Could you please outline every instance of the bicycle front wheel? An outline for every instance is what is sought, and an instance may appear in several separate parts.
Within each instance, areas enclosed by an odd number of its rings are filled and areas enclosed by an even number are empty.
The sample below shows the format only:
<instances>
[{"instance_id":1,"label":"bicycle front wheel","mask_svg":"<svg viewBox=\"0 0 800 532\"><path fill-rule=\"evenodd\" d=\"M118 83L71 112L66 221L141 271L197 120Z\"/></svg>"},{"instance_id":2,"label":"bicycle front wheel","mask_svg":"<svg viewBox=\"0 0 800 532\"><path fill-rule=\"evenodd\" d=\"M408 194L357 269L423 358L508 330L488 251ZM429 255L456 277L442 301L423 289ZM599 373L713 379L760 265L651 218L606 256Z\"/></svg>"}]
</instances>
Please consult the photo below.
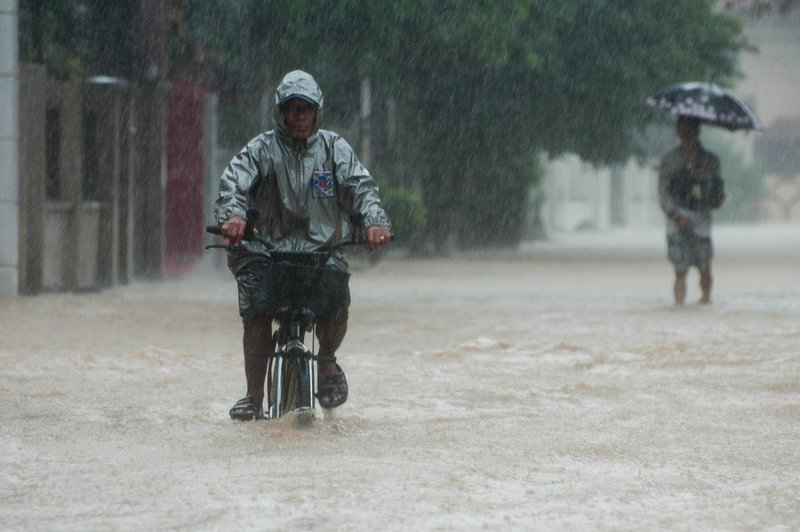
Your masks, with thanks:
<instances>
[{"instance_id":1,"label":"bicycle front wheel","mask_svg":"<svg viewBox=\"0 0 800 532\"><path fill-rule=\"evenodd\" d=\"M310 358L305 355L287 357L285 366L284 381L284 395L283 399L284 408L283 412L300 411L313 411L313 391L311 377Z\"/></svg>"},{"instance_id":2,"label":"bicycle front wheel","mask_svg":"<svg viewBox=\"0 0 800 532\"><path fill-rule=\"evenodd\" d=\"M284 385L283 402L284 413L294 410L301 407L301 393L302 383L301 370L298 358L289 358L284 365L284 375L283 379Z\"/></svg>"}]
</instances>

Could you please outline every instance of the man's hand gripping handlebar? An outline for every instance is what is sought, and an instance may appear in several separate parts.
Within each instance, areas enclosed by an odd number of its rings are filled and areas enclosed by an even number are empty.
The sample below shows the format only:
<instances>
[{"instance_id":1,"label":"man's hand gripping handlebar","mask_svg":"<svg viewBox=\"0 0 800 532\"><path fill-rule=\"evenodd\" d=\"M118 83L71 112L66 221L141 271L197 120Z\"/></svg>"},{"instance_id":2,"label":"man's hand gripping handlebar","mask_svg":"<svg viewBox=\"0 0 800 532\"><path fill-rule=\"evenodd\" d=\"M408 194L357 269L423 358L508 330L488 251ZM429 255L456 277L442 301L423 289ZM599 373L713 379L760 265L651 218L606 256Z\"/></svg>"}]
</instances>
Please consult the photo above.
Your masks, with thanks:
<instances>
[{"instance_id":1,"label":"man's hand gripping handlebar","mask_svg":"<svg viewBox=\"0 0 800 532\"><path fill-rule=\"evenodd\" d=\"M270 247L268 243L260 237L254 226L260 216L260 212L256 209L248 209L245 220L239 216L233 216L224 223L221 227L213 225L205 226L208 233L219 235L227 239L229 246L237 246L244 240L258 241ZM364 245L371 251L394 240L395 236L387 227L373 226L363 229L363 217L357 215L353 219L354 225L362 227L361 231L354 230L351 238L334 244L332 248L347 244L354 245ZM220 246L207 246L208 248Z\"/></svg>"}]
</instances>

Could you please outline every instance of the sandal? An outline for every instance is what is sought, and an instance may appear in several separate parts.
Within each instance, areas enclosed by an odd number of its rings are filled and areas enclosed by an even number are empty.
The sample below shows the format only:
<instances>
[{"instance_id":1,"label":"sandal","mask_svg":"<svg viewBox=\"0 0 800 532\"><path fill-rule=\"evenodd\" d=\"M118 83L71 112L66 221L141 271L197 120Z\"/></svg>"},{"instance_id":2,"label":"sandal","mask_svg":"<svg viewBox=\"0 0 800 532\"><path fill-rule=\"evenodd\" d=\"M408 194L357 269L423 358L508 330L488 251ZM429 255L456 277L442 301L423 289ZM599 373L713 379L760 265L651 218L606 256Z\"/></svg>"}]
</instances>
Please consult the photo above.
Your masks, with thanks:
<instances>
[{"instance_id":1,"label":"sandal","mask_svg":"<svg viewBox=\"0 0 800 532\"><path fill-rule=\"evenodd\" d=\"M318 362L329 363L334 363L338 372L334 375L324 376L318 373L318 379L317 392L316 396L321 407L327 409L331 409L340 406L346 402L348 395L348 387L345 375L341 367L335 363L336 359L335 355L328 357L317 357ZM338 400L333 398L339 396Z\"/></svg>"},{"instance_id":2,"label":"sandal","mask_svg":"<svg viewBox=\"0 0 800 532\"><path fill-rule=\"evenodd\" d=\"M254 419L263 419L264 415L263 408L259 407L253 397L246 396L235 403L229 412L231 419L235 420L248 421Z\"/></svg>"}]
</instances>

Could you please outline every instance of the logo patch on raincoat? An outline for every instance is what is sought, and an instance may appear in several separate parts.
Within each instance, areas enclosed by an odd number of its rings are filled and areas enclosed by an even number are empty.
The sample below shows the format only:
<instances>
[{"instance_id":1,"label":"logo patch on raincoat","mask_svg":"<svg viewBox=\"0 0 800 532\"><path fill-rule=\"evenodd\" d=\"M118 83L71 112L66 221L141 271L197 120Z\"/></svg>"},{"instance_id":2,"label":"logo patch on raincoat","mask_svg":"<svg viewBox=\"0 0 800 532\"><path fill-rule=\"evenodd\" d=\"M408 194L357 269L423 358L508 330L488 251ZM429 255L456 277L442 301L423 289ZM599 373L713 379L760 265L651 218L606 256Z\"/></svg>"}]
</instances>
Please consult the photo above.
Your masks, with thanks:
<instances>
[{"instance_id":1,"label":"logo patch on raincoat","mask_svg":"<svg viewBox=\"0 0 800 532\"><path fill-rule=\"evenodd\" d=\"M313 197L319 199L328 199L336 197L336 191L335 182L332 170L312 170L312 185Z\"/></svg>"}]
</instances>

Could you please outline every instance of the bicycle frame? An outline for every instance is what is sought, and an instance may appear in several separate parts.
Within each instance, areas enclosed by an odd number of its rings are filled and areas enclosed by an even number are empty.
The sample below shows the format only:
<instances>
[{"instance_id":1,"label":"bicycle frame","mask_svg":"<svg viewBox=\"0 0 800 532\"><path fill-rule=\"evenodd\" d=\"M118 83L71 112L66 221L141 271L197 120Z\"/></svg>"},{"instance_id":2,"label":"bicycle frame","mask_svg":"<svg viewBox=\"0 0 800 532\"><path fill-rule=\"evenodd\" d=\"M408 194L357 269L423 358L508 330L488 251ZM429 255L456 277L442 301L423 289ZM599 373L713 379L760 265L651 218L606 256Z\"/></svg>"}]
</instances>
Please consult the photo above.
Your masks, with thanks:
<instances>
[{"instance_id":1,"label":"bicycle frame","mask_svg":"<svg viewBox=\"0 0 800 532\"><path fill-rule=\"evenodd\" d=\"M303 343L305 332L313 330L316 318L311 310L283 308L275 313L275 321L280 324L274 336L275 353L266 354L270 359L267 366L265 399L267 403L264 413L267 419L279 418L290 410L312 415L302 417L300 422L312 419L315 406L316 393L315 356ZM291 258L304 256L315 260L302 265L324 266L338 248L343 246L364 244L363 234L359 237L356 231L347 239L332 243L326 251L308 252L276 252L269 242L254 233L254 225L259 216L258 210L249 209L246 216L245 240L259 242L269 251L264 253L253 252L273 261L277 258L294 264L295 260ZM292 384L286 380L287 375L294 375L289 370L293 370L299 380L296 384L299 388L298 394L289 389ZM206 232L218 235L223 234L218 226L206 226ZM230 250L236 248L226 245L213 245L205 245L206 249L219 248ZM353 217L354 226L362 227L363 217Z\"/></svg>"},{"instance_id":2,"label":"bicycle frame","mask_svg":"<svg viewBox=\"0 0 800 532\"><path fill-rule=\"evenodd\" d=\"M311 411L315 410L315 398L316 384L313 352L307 348L303 341L304 333L308 326L313 325L313 316L305 315L300 315L278 317L279 329L275 334L276 340L276 353L270 357L267 372L267 385L265 416L268 420L282 417L287 411L300 409ZM299 404L292 404L291 398L287 398L287 392L286 388L289 383L285 381L290 363L299 365L297 373L299 380L299 393L294 402ZM285 343L281 344L280 337L286 333ZM303 321L308 321L309 325L304 327Z\"/></svg>"}]
</instances>

